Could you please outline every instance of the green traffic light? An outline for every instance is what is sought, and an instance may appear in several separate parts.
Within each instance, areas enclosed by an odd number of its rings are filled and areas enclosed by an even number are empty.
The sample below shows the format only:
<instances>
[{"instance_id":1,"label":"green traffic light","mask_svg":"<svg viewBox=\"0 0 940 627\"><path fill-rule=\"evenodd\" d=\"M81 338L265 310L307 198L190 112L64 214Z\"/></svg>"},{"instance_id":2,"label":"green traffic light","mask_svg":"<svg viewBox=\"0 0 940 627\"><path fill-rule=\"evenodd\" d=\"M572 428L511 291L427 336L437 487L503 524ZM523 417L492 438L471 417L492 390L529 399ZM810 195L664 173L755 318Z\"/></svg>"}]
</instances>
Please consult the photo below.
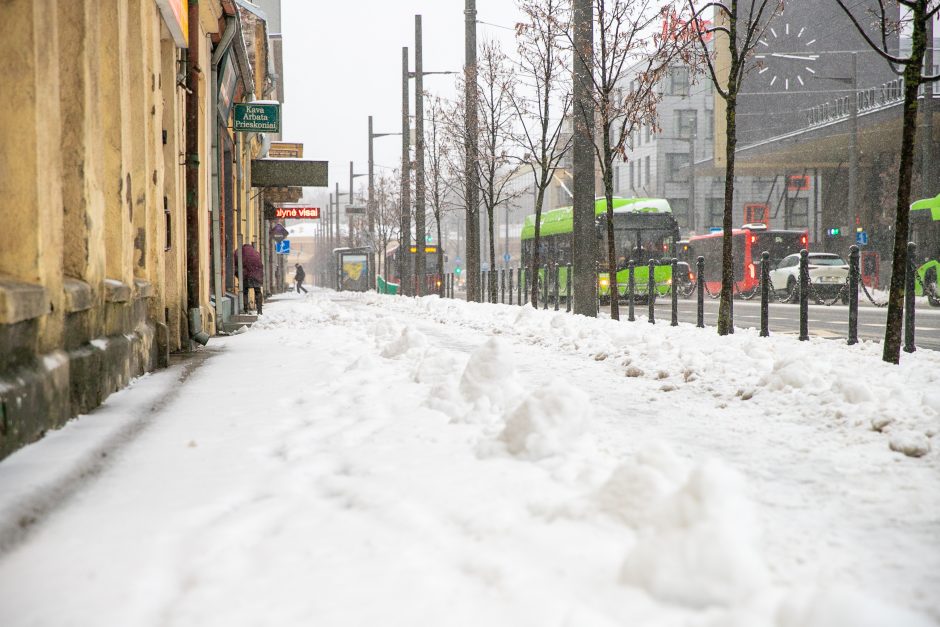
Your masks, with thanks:
<instances>
[{"instance_id":1,"label":"green traffic light","mask_svg":"<svg viewBox=\"0 0 940 627\"><path fill-rule=\"evenodd\" d=\"M461 269L460 267L456 267L454 271L456 273L454 274L460 275L461 273Z\"/></svg>"}]
</instances>

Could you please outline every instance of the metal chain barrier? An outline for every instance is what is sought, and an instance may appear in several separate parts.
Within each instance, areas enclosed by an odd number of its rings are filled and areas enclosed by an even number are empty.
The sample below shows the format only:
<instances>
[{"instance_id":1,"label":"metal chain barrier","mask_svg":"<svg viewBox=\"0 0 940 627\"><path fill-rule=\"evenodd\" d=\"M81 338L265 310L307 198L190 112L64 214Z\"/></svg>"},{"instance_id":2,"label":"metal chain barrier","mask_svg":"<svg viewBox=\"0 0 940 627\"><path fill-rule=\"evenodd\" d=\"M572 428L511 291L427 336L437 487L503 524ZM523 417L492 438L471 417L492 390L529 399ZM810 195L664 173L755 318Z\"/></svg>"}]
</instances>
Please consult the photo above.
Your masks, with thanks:
<instances>
[{"instance_id":1,"label":"metal chain barrier","mask_svg":"<svg viewBox=\"0 0 940 627\"><path fill-rule=\"evenodd\" d=\"M868 290L867 285L861 280L858 281L862 287L864 293L873 306L880 308L888 307L888 301L881 303L877 302Z\"/></svg>"},{"instance_id":2,"label":"metal chain barrier","mask_svg":"<svg viewBox=\"0 0 940 627\"><path fill-rule=\"evenodd\" d=\"M848 288L849 280L848 276L847 276L840 290L836 296L831 302L827 302L821 297L819 295L813 283L809 283L810 288L809 293L810 297L814 300L815 304L820 305L831 306L839 302L842 298L846 296Z\"/></svg>"}]
</instances>

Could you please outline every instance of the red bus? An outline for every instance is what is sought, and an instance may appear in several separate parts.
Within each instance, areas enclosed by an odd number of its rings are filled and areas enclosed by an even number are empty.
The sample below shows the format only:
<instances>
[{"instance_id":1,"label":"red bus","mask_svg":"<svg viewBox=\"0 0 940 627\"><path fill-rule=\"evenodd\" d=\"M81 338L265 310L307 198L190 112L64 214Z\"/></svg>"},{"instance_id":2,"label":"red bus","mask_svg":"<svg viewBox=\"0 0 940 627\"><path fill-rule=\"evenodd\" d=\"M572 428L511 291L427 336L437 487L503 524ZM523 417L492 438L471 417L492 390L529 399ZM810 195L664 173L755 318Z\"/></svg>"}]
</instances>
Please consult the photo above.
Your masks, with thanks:
<instances>
[{"instance_id":1,"label":"red bus","mask_svg":"<svg viewBox=\"0 0 940 627\"><path fill-rule=\"evenodd\" d=\"M738 292L749 292L759 287L759 277L761 254L765 251L770 252L770 267L773 268L785 257L808 247L808 232L795 230L771 230L762 224L748 224L732 231L732 251L734 267L733 277ZM716 294L721 288L722 252L723 232L717 232L689 238L690 257L693 269L698 256L705 257L704 278L709 291Z\"/></svg>"}]
</instances>

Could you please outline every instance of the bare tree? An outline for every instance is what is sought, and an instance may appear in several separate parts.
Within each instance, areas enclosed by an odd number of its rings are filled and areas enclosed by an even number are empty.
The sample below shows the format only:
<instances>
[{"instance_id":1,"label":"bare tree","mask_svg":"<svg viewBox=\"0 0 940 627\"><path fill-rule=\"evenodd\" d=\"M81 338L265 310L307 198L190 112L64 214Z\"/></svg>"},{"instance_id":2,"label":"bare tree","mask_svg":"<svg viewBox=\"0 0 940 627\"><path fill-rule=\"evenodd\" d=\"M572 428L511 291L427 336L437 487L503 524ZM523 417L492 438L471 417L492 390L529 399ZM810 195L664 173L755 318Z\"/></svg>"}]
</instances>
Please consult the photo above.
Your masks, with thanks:
<instances>
[{"instance_id":1,"label":"bare tree","mask_svg":"<svg viewBox=\"0 0 940 627\"><path fill-rule=\"evenodd\" d=\"M568 2L564 0L518 0L518 7L526 19L516 25L516 33L522 80L521 84L530 88L526 90L510 90L509 95L519 123L519 142L526 153L524 163L531 171L536 192L535 203L535 227L532 258L528 274L531 278L531 301L533 308L538 306L538 270L540 263L541 218L546 192L561 161L570 149L573 136L563 134L565 120L571 109L571 73L565 69L563 52L568 28ZM533 82L526 86L526 80Z\"/></svg>"},{"instance_id":2,"label":"bare tree","mask_svg":"<svg viewBox=\"0 0 940 627\"><path fill-rule=\"evenodd\" d=\"M425 131L425 171L431 212L434 217L439 254L437 256L437 275L442 278L444 273L442 222L446 212L453 206L451 200L455 191L460 189L459 180L454 174L452 151L453 143L450 139L445 126L447 122L446 103L440 97L428 95ZM443 284L438 287L439 294L443 297Z\"/></svg>"},{"instance_id":3,"label":"bare tree","mask_svg":"<svg viewBox=\"0 0 940 627\"><path fill-rule=\"evenodd\" d=\"M477 167L482 203L486 211L487 219L489 266L493 270L496 266L494 227L495 209L508 201L515 195L506 186L519 166L511 151L514 147L513 128L515 116L510 95L517 87L513 72L509 70L507 58L497 41L487 39L481 47L478 69L478 93L480 136ZM497 284L491 280L488 284L488 300L495 303L497 296Z\"/></svg>"},{"instance_id":4,"label":"bare tree","mask_svg":"<svg viewBox=\"0 0 940 627\"><path fill-rule=\"evenodd\" d=\"M895 219L895 236L883 356L883 360L896 364L900 361L904 299L904 284L908 259L907 250L913 167L913 159L918 109L918 93L922 86L938 80L940 76L932 74L934 68L924 68L926 49L933 44L927 40L928 26L940 10L940 0L878 0L878 9L871 11L878 37L873 39L868 28L860 22L843 0L836 0L870 47L889 63L896 72L903 76L904 90L903 119ZM909 29L911 34L911 51L906 57L895 54L889 47L892 35ZM931 141L926 136L923 141Z\"/></svg>"},{"instance_id":5,"label":"bare tree","mask_svg":"<svg viewBox=\"0 0 940 627\"><path fill-rule=\"evenodd\" d=\"M617 272L618 268L615 238L613 204L613 172L616 157L625 158L627 139L644 125L656 127L656 107L662 95L657 86L672 64L678 61L691 62L691 56L680 38L663 36L656 28L668 13L656 0L594 0L596 40L592 64L593 96L596 121L594 144L604 188L606 203L607 263L610 285L612 319L619 319ZM569 31L572 50L578 54L574 45Z\"/></svg>"},{"instance_id":6,"label":"bare tree","mask_svg":"<svg viewBox=\"0 0 940 627\"><path fill-rule=\"evenodd\" d=\"M396 169L391 174L381 174L375 182L374 205L375 209L373 234L370 242L376 251L377 263L377 274L381 275L387 279L388 271L386 260L386 254L389 244L398 238L400 227L400 171Z\"/></svg>"},{"instance_id":7,"label":"bare tree","mask_svg":"<svg viewBox=\"0 0 940 627\"><path fill-rule=\"evenodd\" d=\"M708 76L716 92L726 105L726 157L723 220L722 277L718 322L718 335L733 333L731 301L733 294L732 236L735 153L737 140L736 127L736 113L738 97L747 72L754 67L753 54L770 21L782 8L782 0L711 0L696 10L692 0L687 0L692 17L687 31L699 44L700 59L707 68ZM709 9L714 9L716 23L706 27L702 14ZM716 61L724 51L728 65L726 76ZM710 46L706 39L714 36L714 45Z\"/></svg>"}]
</instances>

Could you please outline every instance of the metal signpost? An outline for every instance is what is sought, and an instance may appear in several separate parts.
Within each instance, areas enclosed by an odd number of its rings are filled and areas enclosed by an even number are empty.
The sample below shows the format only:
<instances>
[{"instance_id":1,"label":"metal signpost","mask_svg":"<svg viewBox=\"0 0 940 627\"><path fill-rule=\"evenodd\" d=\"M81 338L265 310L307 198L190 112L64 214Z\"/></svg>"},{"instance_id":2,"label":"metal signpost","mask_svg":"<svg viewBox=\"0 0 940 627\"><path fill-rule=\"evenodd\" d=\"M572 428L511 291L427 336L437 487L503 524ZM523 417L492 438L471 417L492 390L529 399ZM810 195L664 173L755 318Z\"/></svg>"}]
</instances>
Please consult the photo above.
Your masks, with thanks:
<instances>
[{"instance_id":1,"label":"metal signpost","mask_svg":"<svg viewBox=\"0 0 940 627\"><path fill-rule=\"evenodd\" d=\"M285 239L277 242L276 243L275 253L283 255L289 255L291 251L290 244L290 240Z\"/></svg>"}]
</instances>

